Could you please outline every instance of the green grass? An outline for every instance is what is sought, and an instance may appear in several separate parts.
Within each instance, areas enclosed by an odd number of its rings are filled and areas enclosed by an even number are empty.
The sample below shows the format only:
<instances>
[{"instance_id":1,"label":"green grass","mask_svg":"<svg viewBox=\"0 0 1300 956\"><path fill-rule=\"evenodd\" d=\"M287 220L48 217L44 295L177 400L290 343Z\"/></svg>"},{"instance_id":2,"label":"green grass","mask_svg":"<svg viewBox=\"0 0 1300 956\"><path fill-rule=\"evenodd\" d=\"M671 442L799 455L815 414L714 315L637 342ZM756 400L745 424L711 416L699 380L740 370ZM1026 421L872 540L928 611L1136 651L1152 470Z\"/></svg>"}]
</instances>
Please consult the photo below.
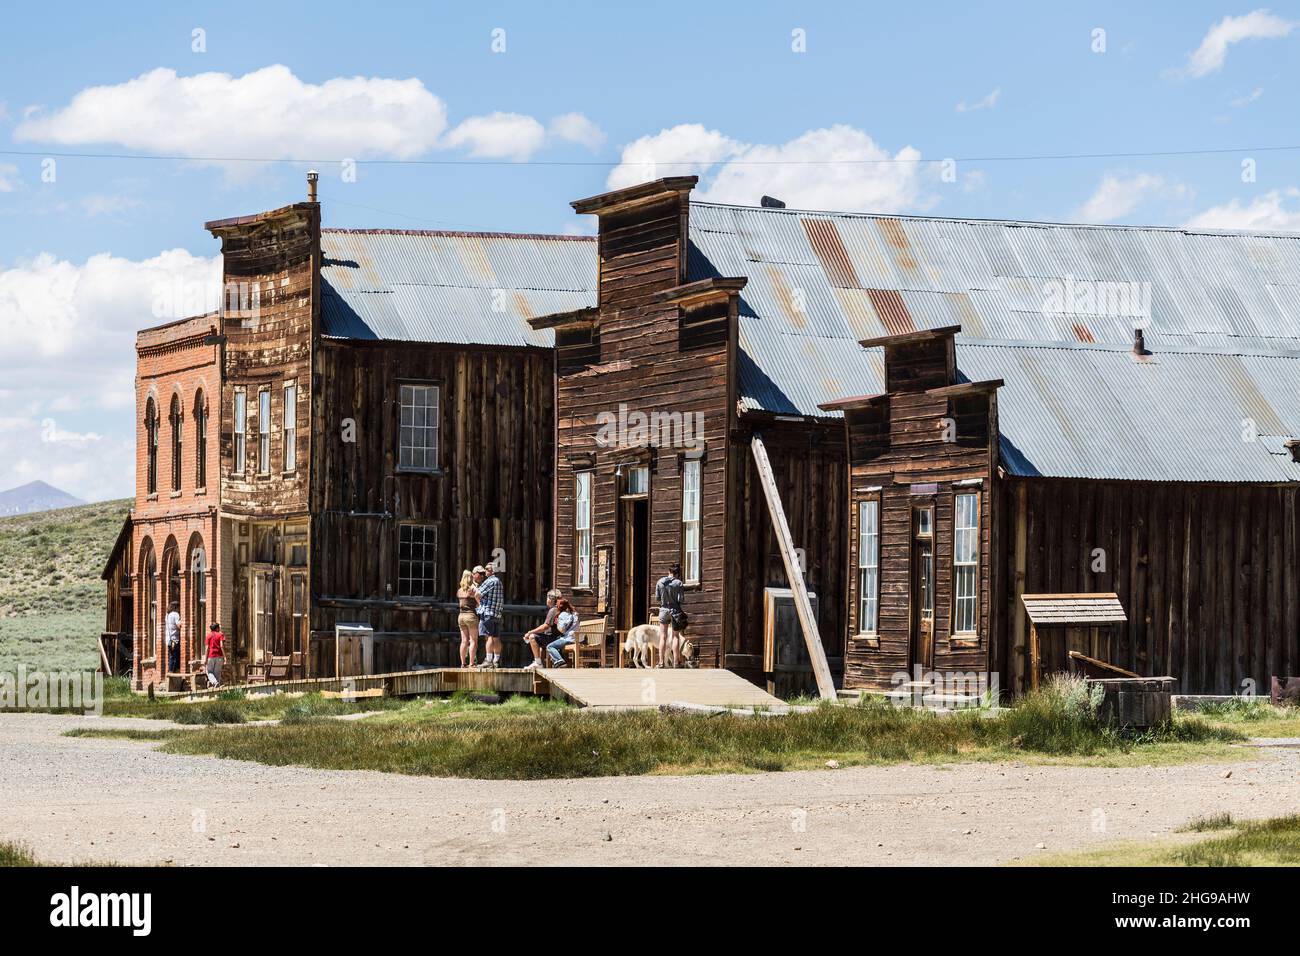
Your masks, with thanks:
<instances>
[{"instance_id":1,"label":"green grass","mask_svg":"<svg viewBox=\"0 0 1300 956\"><path fill-rule=\"evenodd\" d=\"M1212 703L1202 706L1198 712L1202 717L1218 725L1237 728L1253 737L1300 737L1300 707L1276 707L1264 698L1235 698L1229 701Z\"/></svg>"},{"instance_id":2,"label":"green grass","mask_svg":"<svg viewBox=\"0 0 1300 956\"><path fill-rule=\"evenodd\" d=\"M97 670L100 661L95 642L104 625L105 585L100 575L131 502L125 499L30 514L0 518L0 670L14 670L20 663L30 670Z\"/></svg>"},{"instance_id":3,"label":"green grass","mask_svg":"<svg viewBox=\"0 0 1300 956\"><path fill-rule=\"evenodd\" d=\"M1139 735L1121 733L1101 726L1074 682L1056 682L1019 706L991 717L974 711L945 716L868 701L856 707L822 705L810 713L770 718L653 712L582 712L546 701L517 697L495 707L462 699L411 703L361 721L288 720L277 726L245 726L161 731L77 730L74 734L162 741L166 751L329 769L365 769L409 774L494 779L542 779L648 774L774 771L820 767L833 758L841 765L1014 759L1124 766L1224 757L1243 734L1186 716L1159 730Z\"/></svg>"},{"instance_id":4,"label":"green grass","mask_svg":"<svg viewBox=\"0 0 1300 956\"><path fill-rule=\"evenodd\" d=\"M1262 866L1294 866L1300 863L1300 813L1256 821L1233 821L1225 814L1194 822L1181 829L1185 832L1215 831L1220 835L1183 844L1158 843L1146 844L1128 842L1113 844L1096 851L1035 858L1031 865L1050 866L1211 867Z\"/></svg>"},{"instance_id":5,"label":"green grass","mask_svg":"<svg viewBox=\"0 0 1300 956\"><path fill-rule=\"evenodd\" d=\"M1179 828L1179 832L1206 832L1230 829L1235 825L1232 815L1226 812L1222 812L1194 819L1184 826Z\"/></svg>"}]
</instances>

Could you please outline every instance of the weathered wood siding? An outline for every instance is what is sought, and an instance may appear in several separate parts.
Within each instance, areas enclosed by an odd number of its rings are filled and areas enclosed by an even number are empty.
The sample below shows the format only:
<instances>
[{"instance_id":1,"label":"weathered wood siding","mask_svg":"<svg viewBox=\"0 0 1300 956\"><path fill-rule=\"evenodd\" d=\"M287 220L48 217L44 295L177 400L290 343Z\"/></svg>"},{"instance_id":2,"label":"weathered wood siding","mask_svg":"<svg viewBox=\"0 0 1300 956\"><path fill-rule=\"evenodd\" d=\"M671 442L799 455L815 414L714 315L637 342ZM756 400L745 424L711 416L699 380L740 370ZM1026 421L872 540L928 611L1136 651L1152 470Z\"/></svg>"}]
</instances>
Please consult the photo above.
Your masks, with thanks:
<instances>
[{"instance_id":1,"label":"weathered wood siding","mask_svg":"<svg viewBox=\"0 0 1300 956\"><path fill-rule=\"evenodd\" d=\"M732 544L726 559L732 606L727 629L726 666L759 683L770 678L778 695L817 690L811 674L764 675L764 589L790 587L749 443L753 429L762 433L795 546L805 552L805 585L818 596L818 630L834 673L843 667L845 623L847 474L843 430L838 423L744 422L731 448L732 496Z\"/></svg>"},{"instance_id":2,"label":"weathered wood siding","mask_svg":"<svg viewBox=\"0 0 1300 956\"><path fill-rule=\"evenodd\" d=\"M991 552L995 505L991 489L996 458L996 403L991 391L957 395L933 393L953 384L954 371L950 335L929 341L886 346L887 395L844 411L850 462L850 493L846 518L848 571L845 687L887 689L896 673L912 671L925 663L914 659L912 633L913 508L933 505L934 628L932 668L942 672L981 672L988 669L993 618ZM978 493L980 508L977 631L973 637L954 637L954 552L955 498L962 493ZM880 500L879 618L876 634L860 634L859 502L873 498Z\"/></svg>"},{"instance_id":3,"label":"weathered wood siding","mask_svg":"<svg viewBox=\"0 0 1300 956\"><path fill-rule=\"evenodd\" d=\"M659 301L656 294L678 287L685 278L686 194L670 193L645 206L601 214L599 241L599 317L594 332L558 329L558 439L555 583L586 617L596 613L596 590L574 588L574 473L581 470L593 470L593 553L606 546L617 556L618 481L614 476L619 462L650 465L650 553L647 582L653 604L653 582L682 556L682 460L688 449L665 442L654 448L599 443L600 414L619 416L619 409L692 421L698 412L703 424L701 585L688 588L685 600L691 632L707 665L720 658L724 615L727 437L732 410L730 373L734 317L708 312L688 316L678 304ZM618 567L611 567L611 620L616 620ZM614 664L612 641L607 659Z\"/></svg>"},{"instance_id":4,"label":"weathered wood siding","mask_svg":"<svg viewBox=\"0 0 1300 956\"><path fill-rule=\"evenodd\" d=\"M227 514L269 517L299 515L307 513L310 459L311 353L318 312L320 239L319 206L303 203L255 216L212 223L207 227L222 240L225 292L221 331L225 336L225 377L219 419L222 510ZM283 384L292 381L296 386L297 415L296 468L286 474L283 423ZM271 390L270 474L257 473L258 393L263 387ZM246 462L239 470L234 460L234 394L241 387L247 394Z\"/></svg>"},{"instance_id":5,"label":"weathered wood siding","mask_svg":"<svg viewBox=\"0 0 1300 956\"><path fill-rule=\"evenodd\" d=\"M461 571L505 556L505 572L500 574L508 606L541 606L551 579L551 487L554 456L553 358L544 350L471 348L400 342L323 341L317 353L319 387L312 412L316 459L312 471L312 674L332 674L334 623L364 620L376 630L375 667L382 671L456 663L459 639L456 623L455 593ZM440 385L439 474L398 470L399 386L402 381ZM432 601L398 597L398 526L405 520L437 527L437 596ZM539 622L534 612L518 611L505 615L504 631L515 635ZM505 640L506 664L517 665L531 659L520 640ZM346 421L351 419L354 441L343 440Z\"/></svg>"},{"instance_id":6,"label":"weathered wood siding","mask_svg":"<svg viewBox=\"0 0 1300 956\"><path fill-rule=\"evenodd\" d=\"M1265 694L1270 676L1300 673L1300 489L1269 486L1114 482L1012 478L1002 483L997 555L1004 621L998 667L1014 691L1024 690L1028 680L1028 629L1020 593L1116 592L1126 611L1129 623L1115 626L1110 662L1145 676L1173 676L1181 693L1240 693L1250 687Z\"/></svg>"}]
</instances>

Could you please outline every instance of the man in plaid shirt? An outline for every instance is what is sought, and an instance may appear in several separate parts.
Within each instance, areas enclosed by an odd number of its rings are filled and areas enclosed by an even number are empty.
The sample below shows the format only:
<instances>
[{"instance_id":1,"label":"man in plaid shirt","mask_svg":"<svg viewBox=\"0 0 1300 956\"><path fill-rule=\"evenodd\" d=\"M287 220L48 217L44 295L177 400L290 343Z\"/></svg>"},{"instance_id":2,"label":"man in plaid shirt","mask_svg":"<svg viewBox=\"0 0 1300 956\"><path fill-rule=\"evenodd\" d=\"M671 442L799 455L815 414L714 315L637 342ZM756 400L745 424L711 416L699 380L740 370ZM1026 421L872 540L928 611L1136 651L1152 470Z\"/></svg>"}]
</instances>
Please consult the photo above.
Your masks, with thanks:
<instances>
[{"instance_id":1,"label":"man in plaid shirt","mask_svg":"<svg viewBox=\"0 0 1300 956\"><path fill-rule=\"evenodd\" d=\"M485 567L480 565L473 569L479 601L477 611L479 618L479 635L485 638L485 659L481 669L495 669L499 667L502 644L500 637L503 605L503 595L500 580L494 575L494 567L490 564Z\"/></svg>"}]
</instances>

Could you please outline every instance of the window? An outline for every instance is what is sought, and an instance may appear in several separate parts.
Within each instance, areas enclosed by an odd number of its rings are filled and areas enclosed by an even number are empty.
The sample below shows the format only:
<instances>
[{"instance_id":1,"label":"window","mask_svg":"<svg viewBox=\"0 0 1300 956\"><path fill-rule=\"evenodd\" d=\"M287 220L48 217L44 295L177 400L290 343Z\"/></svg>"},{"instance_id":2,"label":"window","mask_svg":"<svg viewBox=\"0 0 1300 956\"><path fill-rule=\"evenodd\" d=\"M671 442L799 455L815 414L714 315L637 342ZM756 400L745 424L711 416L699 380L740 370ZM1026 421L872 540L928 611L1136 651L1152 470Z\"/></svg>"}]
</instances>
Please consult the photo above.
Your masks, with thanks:
<instances>
[{"instance_id":1,"label":"window","mask_svg":"<svg viewBox=\"0 0 1300 956\"><path fill-rule=\"evenodd\" d=\"M637 466L631 468L628 474L625 491L625 495L646 495L649 491L649 468L645 466Z\"/></svg>"},{"instance_id":2,"label":"window","mask_svg":"<svg viewBox=\"0 0 1300 956\"><path fill-rule=\"evenodd\" d=\"M207 410L204 393L200 390L196 396L194 413L195 423L195 487L201 489L206 487L206 450Z\"/></svg>"},{"instance_id":3,"label":"window","mask_svg":"<svg viewBox=\"0 0 1300 956\"><path fill-rule=\"evenodd\" d=\"M155 494L157 490L158 421L158 413L154 401L151 397L147 402L145 420L147 455L147 494Z\"/></svg>"},{"instance_id":4,"label":"window","mask_svg":"<svg viewBox=\"0 0 1300 956\"><path fill-rule=\"evenodd\" d=\"M203 656L203 640L209 621L207 606L207 581L205 552L200 548L193 553L190 576L191 613L191 640L192 654L197 657Z\"/></svg>"},{"instance_id":5,"label":"window","mask_svg":"<svg viewBox=\"0 0 1300 956\"><path fill-rule=\"evenodd\" d=\"M865 634L874 634L878 631L879 608L879 500L873 499L858 502L858 544L859 600L858 632Z\"/></svg>"},{"instance_id":6,"label":"window","mask_svg":"<svg viewBox=\"0 0 1300 956\"><path fill-rule=\"evenodd\" d=\"M171 432L171 490L178 493L181 489L182 431L182 421L180 395L173 395L169 413Z\"/></svg>"},{"instance_id":7,"label":"window","mask_svg":"<svg viewBox=\"0 0 1300 956\"><path fill-rule=\"evenodd\" d=\"M976 632L978 612L979 503L977 493L964 493L956 496L955 507L954 558L955 592L954 631L959 634L972 634Z\"/></svg>"},{"instance_id":8,"label":"window","mask_svg":"<svg viewBox=\"0 0 1300 956\"><path fill-rule=\"evenodd\" d=\"M246 395L245 390L239 389L234 392L234 448L233 473L243 475L246 465L246 424L247 420Z\"/></svg>"},{"instance_id":9,"label":"window","mask_svg":"<svg viewBox=\"0 0 1300 956\"><path fill-rule=\"evenodd\" d=\"M591 516L592 510L591 494L592 488L592 472L580 472L575 475L575 508L574 523L575 547L574 584L578 587L591 587L592 530Z\"/></svg>"},{"instance_id":10,"label":"window","mask_svg":"<svg viewBox=\"0 0 1300 956\"><path fill-rule=\"evenodd\" d=\"M701 462L697 459L684 461L682 471L682 501L683 583L689 585L700 584L701 542Z\"/></svg>"},{"instance_id":11,"label":"window","mask_svg":"<svg viewBox=\"0 0 1300 956\"><path fill-rule=\"evenodd\" d=\"M436 596L436 527L431 525L401 524L399 528L399 596L423 598Z\"/></svg>"},{"instance_id":12,"label":"window","mask_svg":"<svg viewBox=\"0 0 1300 956\"><path fill-rule=\"evenodd\" d=\"M270 406L270 389L261 389L258 395L258 473L267 476L270 472L270 427L271 423Z\"/></svg>"},{"instance_id":13,"label":"window","mask_svg":"<svg viewBox=\"0 0 1300 956\"><path fill-rule=\"evenodd\" d=\"M283 393L283 424L284 458L283 470L288 473L296 470L296 384L289 383L284 386Z\"/></svg>"},{"instance_id":14,"label":"window","mask_svg":"<svg viewBox=\"0 0 1300 956\"><path fill-rule=\"evenodd\" d=\"M145 603L143 619L145 627L143 646L143 657L147 659L155 656L159 623L157 606L158 600L156 562L151 548L146 554L144 562L143 598Z\"/></svg>"},{"instance_id":15,"label":"window","mask_svg":"<svg viewBox=\"0 0 1300 956\"><path fill-rule=\"evenodd\" d=\"M400 388L400 422L399 469L434 472L438 467L439 387L435 385L402 384Z\"/></svg>"}]
</instances>

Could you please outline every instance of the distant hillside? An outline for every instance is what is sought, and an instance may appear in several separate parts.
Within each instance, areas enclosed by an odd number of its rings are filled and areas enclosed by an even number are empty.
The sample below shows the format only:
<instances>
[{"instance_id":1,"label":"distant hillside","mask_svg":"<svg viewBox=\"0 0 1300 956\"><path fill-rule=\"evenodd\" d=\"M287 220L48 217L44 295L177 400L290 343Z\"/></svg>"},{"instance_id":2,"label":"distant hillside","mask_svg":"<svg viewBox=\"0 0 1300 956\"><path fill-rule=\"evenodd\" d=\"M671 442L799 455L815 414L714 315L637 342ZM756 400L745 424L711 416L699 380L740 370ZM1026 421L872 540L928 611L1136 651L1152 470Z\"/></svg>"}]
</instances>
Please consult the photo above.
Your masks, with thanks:
<instances>
[{"instance_id":1,"label":"distant hillside","mask_svg":"<svg viewBox=\"0 0 1300 956\"><path fill-rule=\"evenodd\" d=\"M49 669L82 669L98 666L96 640L104 625L105 587L100 575L132 501L125 499L0 518L0 669L9 670L18 663Z\"/></svg>"},{"instance_id":2,"label":"distant hillside","mask_svg":"<svg viewBox=\"0 0 1300 956\"><path fill-rule=\"evenodd\" d=\"M17 515L76 506L84 504L82 500L75 497L42 481L37 480L24 485L0 492L0 515Z\"/></svg>"}]
</instances>

